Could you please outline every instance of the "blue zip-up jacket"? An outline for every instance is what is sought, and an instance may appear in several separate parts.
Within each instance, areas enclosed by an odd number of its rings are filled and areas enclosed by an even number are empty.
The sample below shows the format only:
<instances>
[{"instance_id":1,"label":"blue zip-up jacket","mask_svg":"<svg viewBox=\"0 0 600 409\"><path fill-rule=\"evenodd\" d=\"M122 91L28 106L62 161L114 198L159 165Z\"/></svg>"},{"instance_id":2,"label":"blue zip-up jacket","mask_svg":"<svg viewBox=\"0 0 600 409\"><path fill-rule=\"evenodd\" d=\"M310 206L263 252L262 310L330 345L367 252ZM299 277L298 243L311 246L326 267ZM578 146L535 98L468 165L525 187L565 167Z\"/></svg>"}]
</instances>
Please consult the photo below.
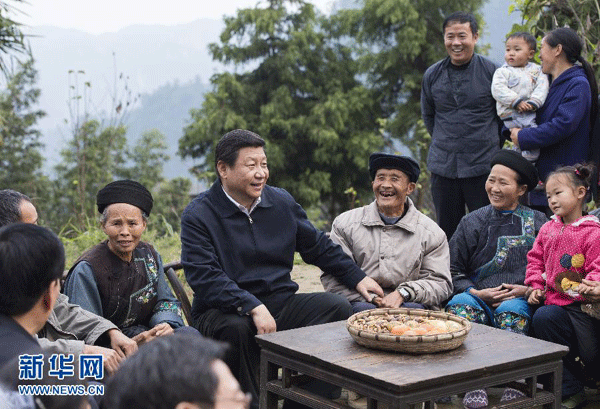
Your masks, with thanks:
<instances>
[{"instance_id":1,"label":"blue zip-up jacket","mask_svg":"<svg viewBox=\"0 0 600 409\"><path fill-rule=\"evenodd\" d=\"M333 275L350 288L354 288L366 275L341 248L311 224L301 206L285 190L266 185L262 193L261 200L249 217L238 209L226 196L219 180L206 191L197 196L183 212L181 236L182 246L182 262L186 278L194 293L192 312L194 319L208 309L217 308L225 312L236 312L241 315L246 314L259 305L264 304L273 316L277 316L286 302L299 288L289 274L293 268L294 252L298 251L305 262L316 265L326 273Z\"/></svg>"},{"instance_id":2,"label":"blue zip-up jacket","mask_svg":"<svg viewBox=\"0 0 600 409\"><path fill-rule=\"evenodd\" d=\"M545 181L547 175L561 165L573 165L587 160L590 150L590 126L591 94L589 82L582 67L575 66L568 69L552 81L546 101L536 115L538 127L534 128L524 128L518 133L519 145L522 150L540 149L540 156L536 164L540 176L540 180ZM539 192L532 192L532 203L546 205L546 197ZM539 197L533 198L538 193Z\"/></svg>"}]
</instances>

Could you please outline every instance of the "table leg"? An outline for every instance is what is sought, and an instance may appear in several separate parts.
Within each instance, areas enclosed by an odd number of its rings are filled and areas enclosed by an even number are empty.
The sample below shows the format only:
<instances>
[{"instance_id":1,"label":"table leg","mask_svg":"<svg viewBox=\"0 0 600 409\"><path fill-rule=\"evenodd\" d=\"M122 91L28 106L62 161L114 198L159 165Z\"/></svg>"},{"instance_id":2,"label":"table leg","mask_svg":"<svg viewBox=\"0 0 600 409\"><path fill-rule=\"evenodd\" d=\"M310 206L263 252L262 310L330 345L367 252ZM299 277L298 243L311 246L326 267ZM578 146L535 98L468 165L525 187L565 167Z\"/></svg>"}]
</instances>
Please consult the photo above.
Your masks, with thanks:
<instances>
[{"instance_id":1,"label":"table leg","mask_svg":"<svg viewBox=\"0 0 600 409\"><path fill-rule=\"evenodd\" d=\"M269 409L277 409L278 405L278 399L277 395L267 390L267 384L269 381L276 380L278 376L278 366L268 361L263 352L261 357L260 366L260 389L259 404L260 408Z\"/></svg>"}]
</instances>

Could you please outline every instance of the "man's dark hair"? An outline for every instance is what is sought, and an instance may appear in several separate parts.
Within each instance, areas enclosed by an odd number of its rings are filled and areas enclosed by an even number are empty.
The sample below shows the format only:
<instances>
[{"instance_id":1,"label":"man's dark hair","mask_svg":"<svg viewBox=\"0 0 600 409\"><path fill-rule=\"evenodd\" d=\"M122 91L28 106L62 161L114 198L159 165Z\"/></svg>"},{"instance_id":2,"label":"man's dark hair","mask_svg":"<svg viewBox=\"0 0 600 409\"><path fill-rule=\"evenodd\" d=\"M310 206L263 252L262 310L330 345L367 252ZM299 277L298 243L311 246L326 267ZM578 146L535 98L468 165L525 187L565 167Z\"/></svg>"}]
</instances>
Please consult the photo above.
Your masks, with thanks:
<instances>
[{"instance_id":1,"label":"man's dark hair","mask_svg":"<svg viewBox=\"0 0 600 409\"><path fill-rule=\"evenodd\" d=\"M61 278L64 271L65 261L64 248L58 237L48 229L32 224L14 223L0 229L0 282L2 286L0 293L0 313L10 316L17 316L30 311L41 296L49 287L53 281Z\"/></svg>"},{"instance_id":2,"label":"man's dark hair","mask_svg":"<svg viewBox=\"0 0 600 409\"><path fill-rule=\"evenodd\" d=\"M128 358L108 381L104 397L107 408L115 409L126 409L142 407L148 409L174 408L180 402L198 403L203 407L213 407L215 395L219 380L212 368L212 363L224 355L224 345L203 337L184 333L177 333L165 337L160 337L141 347L136 354Z\"/></svg>"},{"instance_id":3,"label":"man's dark hair","mask_svg":"<svg viewBox=\"0 0 600 409\"><path fill-rule=\"evenodd\" d=\"M225 134L219 141L215 149L215 168L220 160L222 161L231 167L233 167L238 157L239 150L248 147L265 147L265 141L257 134L248 130L236 129Z\"/></svg>"},{"instance_id":4,"label":"man's dark hair","mask_svg":"<svg viewBox=\"0 0 600 409\"><path fill-rule=\"evenodd\" d=\"M452 23L458 22L460 24L469 23L473 35L476 35L478 32L478 24L475 17L472 14L460 11L453 13L446 18L443 23L442 32L445 33L445 28Z\"/></svg>"},{"instance_id":5,"label":"man's dark hair","mask_svg":"<svg viewBox=\"0 0 600 409\"><path fill-rule=\"evenodd\" d=\"M534 36L531 34L527 32L516 32L509 35L508 35L506 40L508 40L512 38L520 38L524 40L528 45L531 50L536 51L537 49L537 42Z\"/></svg>"},{"instance_id":6,"label":"man's dark hair","mask_svg":"<svg viewBox=\"0 0 600 409\"><path fill-rule=\"evenodd\" d=\"M21 221L21 212L20 207L22 202L25 201L31 202L31 199L27 196L21 193L11 189L0 190L0 227Z\"/></svg>"}]
</instances>

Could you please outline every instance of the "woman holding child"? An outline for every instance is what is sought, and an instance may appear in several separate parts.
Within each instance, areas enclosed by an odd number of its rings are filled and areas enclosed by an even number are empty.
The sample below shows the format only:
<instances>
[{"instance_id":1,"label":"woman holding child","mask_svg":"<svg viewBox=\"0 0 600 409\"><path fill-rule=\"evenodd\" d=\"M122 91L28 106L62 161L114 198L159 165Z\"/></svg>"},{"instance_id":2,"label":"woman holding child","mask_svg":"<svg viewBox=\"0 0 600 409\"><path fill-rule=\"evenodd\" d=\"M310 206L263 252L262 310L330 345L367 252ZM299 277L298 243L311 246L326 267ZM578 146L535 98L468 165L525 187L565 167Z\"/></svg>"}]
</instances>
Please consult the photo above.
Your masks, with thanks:
<instances>
[{"instance_id":1,"label":"woman holding child","mask_svg":"<svg viewBox=\"0 0 600 409\"><path fill-rule=\"evenodd\" d=\"M545 103L537 112L537 127L510 129L510 138L515 145L523 150L531 150L540 149L539 159L536 164L541 181L560 164L571 165L589 160L589 154L592 150L590 134L598 112L598 90L592 66L582 57L582 42L575 31L569 28L558 28L547 33L542 40L540 55L542 71L550 76L551 83ZM548 204L544 190L538 188L530 194L530 203L532 207L547 210Z\"/></svg>"}]
</instances>

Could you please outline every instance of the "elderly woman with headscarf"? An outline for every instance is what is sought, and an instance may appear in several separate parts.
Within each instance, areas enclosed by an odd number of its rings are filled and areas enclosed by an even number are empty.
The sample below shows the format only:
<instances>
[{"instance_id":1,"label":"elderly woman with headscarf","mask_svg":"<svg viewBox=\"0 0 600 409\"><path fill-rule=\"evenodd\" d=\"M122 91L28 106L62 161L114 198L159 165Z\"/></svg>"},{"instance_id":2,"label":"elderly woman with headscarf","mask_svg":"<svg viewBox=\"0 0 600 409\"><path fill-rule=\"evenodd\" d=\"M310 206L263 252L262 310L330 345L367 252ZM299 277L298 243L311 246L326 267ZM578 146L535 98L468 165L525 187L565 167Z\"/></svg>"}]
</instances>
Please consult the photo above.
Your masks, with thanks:
<instances>
[{"instance_id":1,"label":"elderly woman with headscarf","mask_svg":"<svg viewBox=\"0 0 600 409\"><path fill-rule=\"evenodd\" d=\"M461 221L449 244L451 261L450 267L454 288L454 296L447 304L446 311L465 317L471 321L496 327L519 333L526 333L531 319L531 311L524 297L527 288L524 284L527 256L541 227L547 220L543 213L531 209L519 203L520 198L538 184L538 176L535 167L516 152L511 150L501 150L493 158L491 171L487 179L485 187L491 204L468 214Z\"/></svg>"},{"instance_id":2,"label":"elderly woman with headscarf","mask_svg":"<svg viewBox=\"0 0 600 409\"><path fill-rule=\"evenodd\" d=\"M108 239L86 251L75 263L69 272L64 287L64 291L73 303L79 304L83 308L113 322L127 335L134 338L139 343L147 342L156 337L172 333L174 329L183 327L179 303L173 295L166 282L163 270L162 259L153 246L140 240L153 205L152 194L142 185L132 180L123 180L110 183L97 193L97 207L101 215L101 227Z\"/></svg>"}]
</instances>

